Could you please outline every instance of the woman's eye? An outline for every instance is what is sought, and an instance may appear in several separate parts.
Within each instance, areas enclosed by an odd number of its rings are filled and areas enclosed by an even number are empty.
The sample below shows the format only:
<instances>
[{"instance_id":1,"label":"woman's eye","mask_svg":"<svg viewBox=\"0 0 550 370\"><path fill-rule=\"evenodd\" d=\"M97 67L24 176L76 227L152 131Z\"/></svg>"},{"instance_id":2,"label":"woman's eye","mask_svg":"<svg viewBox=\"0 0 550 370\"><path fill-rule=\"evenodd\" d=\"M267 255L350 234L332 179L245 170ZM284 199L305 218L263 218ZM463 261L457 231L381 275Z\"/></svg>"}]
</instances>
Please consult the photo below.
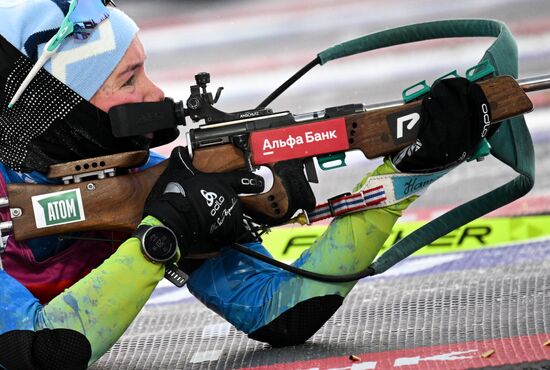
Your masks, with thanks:
<instances>
[{"instance_id":1,"label":"woman's eye","mask_svg":"<svg viewBox=\"0 0 550 370\"><path fill-rule=\"evenodd\" d=\"M123 85L124 86L130 86L134 84L135 76L136 75L132 75Z\"/></svg>"}]
</instances>

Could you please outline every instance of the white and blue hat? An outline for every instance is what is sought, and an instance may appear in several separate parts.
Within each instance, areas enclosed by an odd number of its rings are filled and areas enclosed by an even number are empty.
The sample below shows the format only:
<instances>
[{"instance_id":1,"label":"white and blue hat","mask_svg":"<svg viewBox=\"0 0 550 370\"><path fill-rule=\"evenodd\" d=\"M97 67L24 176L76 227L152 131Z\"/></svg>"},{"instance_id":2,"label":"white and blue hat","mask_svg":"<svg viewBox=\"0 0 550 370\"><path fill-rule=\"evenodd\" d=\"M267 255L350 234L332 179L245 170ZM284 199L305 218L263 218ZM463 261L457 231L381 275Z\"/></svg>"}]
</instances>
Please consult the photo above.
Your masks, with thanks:
<instances>
[{"instance_id":1,"label":"white and blue hat","mask_svg":"<svg viewBox=\"0 0 550 370\"><path fill-rule=\"evenodd\" d=\"M109 116L98 108L92 105L89 101L116 67L128 49L138 29L135 23L121 11L105 4L108 0L0 0L0 162L17 171L46 171L51 164L127 151L148 149L149 142L143 137L117 138L112 135Z\"/></svg>"},{"instance_id":2,"label":"white and blue hat","mask_svg":"<svg viewBox=\"0 0 550 370\"><path fill-rule=\"evenodd\" d=\"M56 52L43 67L60 81L87 100L91 98L116 67L136 35L138 28L134 21L121 11L113 7L103 5L102 0L72 0L76 5L73 15L76 24L74 33L62 40ZM65 18L71 4L70 0L1 0L0 5L0 34L34 63L43 54L46 44L57 32Z\"/></svg>"}]
</instances>

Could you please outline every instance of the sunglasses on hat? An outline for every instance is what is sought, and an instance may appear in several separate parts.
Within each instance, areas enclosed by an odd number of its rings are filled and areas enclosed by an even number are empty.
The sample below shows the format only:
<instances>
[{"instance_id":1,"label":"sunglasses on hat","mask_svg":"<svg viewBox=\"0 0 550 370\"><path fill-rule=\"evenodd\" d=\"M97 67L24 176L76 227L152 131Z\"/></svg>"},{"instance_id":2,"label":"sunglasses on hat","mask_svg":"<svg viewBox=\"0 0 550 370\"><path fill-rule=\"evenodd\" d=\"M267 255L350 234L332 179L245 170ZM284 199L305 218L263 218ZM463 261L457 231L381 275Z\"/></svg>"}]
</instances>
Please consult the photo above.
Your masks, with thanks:
<instances>
[{"instance_id":1,"label":"sunglasses on hat","mask_svg":"<svg viewBox=\"0 0 550 370\"><path fill-rule=\"evenodd\" d=\"M67 37L71 36L84 41L89 35L91 31L95 27L109 16L106 7L110 5L116 7L114 0L71 0L69 9L62 22L57 33L46 43L43 52L10 101L7 108L12 108L26 88L39 71L50 58L54 55L61 44Z\"/></svg>"}]
</instances>

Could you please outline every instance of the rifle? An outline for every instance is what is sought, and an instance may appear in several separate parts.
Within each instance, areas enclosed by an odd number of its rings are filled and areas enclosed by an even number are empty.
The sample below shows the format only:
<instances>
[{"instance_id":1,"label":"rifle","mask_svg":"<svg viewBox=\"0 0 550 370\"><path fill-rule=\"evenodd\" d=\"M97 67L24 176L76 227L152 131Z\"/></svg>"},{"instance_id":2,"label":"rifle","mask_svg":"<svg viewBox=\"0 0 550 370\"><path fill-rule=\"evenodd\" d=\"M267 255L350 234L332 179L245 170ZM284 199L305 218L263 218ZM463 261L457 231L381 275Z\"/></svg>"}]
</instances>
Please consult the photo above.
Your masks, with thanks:
<instances>
[{"instance_id":1,"label":"rifle","mask_svg":"<svg viewBox=\"0 0 550 370\"><path fill-rule=\"evenodd\" d=\"M341 166L344 161L342 154L350 150L360 150L368 158L375 158L393 153L415 142L418 131L417 123L421 113L422 93L407 94L410 89L404 91L404 100L373 105L353 104L328 108L321 111L297 115L286 112L275 113L261 105L256 109L233 113L223 113L212 106L219 98L221 87L214 98L207 90L208 74L202 73L197 75L185 110L182 102L176 103L170 100L158 103L131 104L135 110L121 110L110 112L111 118L122 123L112 131L119 135L136 135L135 129L149 130L151 125L165 124L172 127L181 122L182 115L188 115L195 121L204 119L206 124L187 133L187 142L196 169L205 172L225 172L243 168L253 171L259 166L268 166L273 173L273 187L263 194L241 197L245 209L263 223L274 226L287 222L295 212L287 180L277 167L278 162L298 159L304 165L307 179L313 183L316 179L313 157L318 157L320 167L329 162L341 162L336 166L327 166L326 170ZM141 220L144 203L152 187L167 165L167 161L135 174L125 170L144 164L149 154L144 150L75 161L51 166L47 174L50 179L62 179L63 185L8 184L8 199L2 199L0 207L9 206L12 221L3 222L0 226L2 233L12 230L17 241L50 235L90 230L116 230L132 232ZM497 76L478 81L490 104L490 124L532 111L533 104L525 93L550 88L550 75L516 81L511 76ZM143 121L145 115L150 121L132 127L123 125L137 115ZM152 111L150 104L158 104Z\"/></svg>"}]
</instances>

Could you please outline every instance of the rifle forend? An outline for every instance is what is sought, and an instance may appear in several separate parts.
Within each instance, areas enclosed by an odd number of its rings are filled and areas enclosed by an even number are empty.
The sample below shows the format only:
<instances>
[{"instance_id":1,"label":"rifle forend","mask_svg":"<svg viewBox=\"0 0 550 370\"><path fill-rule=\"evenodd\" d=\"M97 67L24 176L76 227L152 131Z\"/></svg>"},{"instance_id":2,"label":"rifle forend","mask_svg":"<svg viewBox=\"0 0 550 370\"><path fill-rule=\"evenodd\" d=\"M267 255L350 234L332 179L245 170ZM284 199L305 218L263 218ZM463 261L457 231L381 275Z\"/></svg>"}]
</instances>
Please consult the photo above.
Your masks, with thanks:
<instances>
[{"instance_id":1,"label":"rifle forend","mask_svg":"<svg viewBox=\"0 0 550 370\"><path fill-rule=\"evenodd\" d=\"M240 198L249 214L259 215L268 225L279 225L287 221L296 210L289 208L289 192L284 180L273 167L280 161L297 158L310 162L313 157L331 155L350 150L360 150L369 158L387 155L411 144L416 140L421 101L415 101L406 104L372 108L364 107L357 112L359 105L352 105L325 111L325 117L313 114L306 118L305 114L298 120L287 113L266 113L261 116L208 125L189 131L188 144L193 148L193 165L202 172L225 172L243 168L252 169L261 165L271 168L274 173L274 185L267 193ZM90 170L76 175L75 163L55 166L50 172L54 177L73 177L74 183L55 185L8 184L8 195L14 233L18 241L42 236L88 230L119 230L132 232L142 218L143 207L150 190L167 165L166 161L139 173L116 175L117 168L132 167L144 158L142 154L134 154L131 161L123 154L98 158L80 162L80 170L86 162ZM531 111L533 106L523 89L511 76L499 76L478 82L487 96L491 110L490 122L495 123ZM294 137L295 144L300 141L296 135L308 132L309 136L301 138L304 144L313 144L304 149L283 147L280 141L275 149L268 140L271 134L284 138ZM99 178L92 164L106 162L107 174ZM316 127L336 127L317 137L314 132ZM97 178L90 179L91 174ZM307 143L308 138L314 141Z\"/></svg>"}]
</instances>

